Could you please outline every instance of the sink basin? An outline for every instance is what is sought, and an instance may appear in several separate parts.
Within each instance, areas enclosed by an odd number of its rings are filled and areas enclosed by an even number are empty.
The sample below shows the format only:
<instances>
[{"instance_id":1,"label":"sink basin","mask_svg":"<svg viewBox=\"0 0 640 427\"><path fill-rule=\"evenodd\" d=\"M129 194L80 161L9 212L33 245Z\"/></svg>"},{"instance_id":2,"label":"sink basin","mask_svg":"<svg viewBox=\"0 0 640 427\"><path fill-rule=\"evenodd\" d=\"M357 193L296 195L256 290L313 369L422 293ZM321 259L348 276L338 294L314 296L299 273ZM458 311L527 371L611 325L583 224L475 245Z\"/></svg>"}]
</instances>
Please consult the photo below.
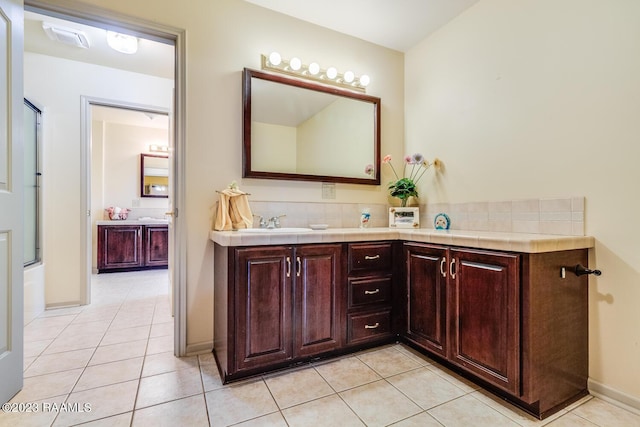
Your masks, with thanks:
<instances>
[{"instance_id":1,"label":"sink basin","mask_svg":"<svg viewBox=\"0 0 640 427\"><path fill-rule=\"evenodd\" d=\"M261 228L239 229L238 232L243 233L289 233L308 232L313 230L310 228L282 227L284 228L272 228L274 229Z\"/></svg>"}]
</instances>

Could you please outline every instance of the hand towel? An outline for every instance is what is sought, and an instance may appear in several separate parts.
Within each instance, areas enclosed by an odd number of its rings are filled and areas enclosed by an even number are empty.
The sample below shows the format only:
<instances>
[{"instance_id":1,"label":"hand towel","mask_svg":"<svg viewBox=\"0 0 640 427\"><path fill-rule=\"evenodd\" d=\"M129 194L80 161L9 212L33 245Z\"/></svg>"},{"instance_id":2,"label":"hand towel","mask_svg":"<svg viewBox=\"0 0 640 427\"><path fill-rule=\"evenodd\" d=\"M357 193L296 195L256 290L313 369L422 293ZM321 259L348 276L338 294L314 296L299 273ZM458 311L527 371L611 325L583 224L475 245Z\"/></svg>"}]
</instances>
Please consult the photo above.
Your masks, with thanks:
<instances>
[{"instance_id":1,"label":"hand towel","mask_svg":"<svg viewBox=\"0 0 640 427\"><path fill-rule=\"evenodd\" d=\"M214 229L220 231L228 231L243 228L251 228L253 224L253 216L249 204L247 194L237 189L228 188L220 192L219 200L215 220Z\"/></svg>"}]
</instances>

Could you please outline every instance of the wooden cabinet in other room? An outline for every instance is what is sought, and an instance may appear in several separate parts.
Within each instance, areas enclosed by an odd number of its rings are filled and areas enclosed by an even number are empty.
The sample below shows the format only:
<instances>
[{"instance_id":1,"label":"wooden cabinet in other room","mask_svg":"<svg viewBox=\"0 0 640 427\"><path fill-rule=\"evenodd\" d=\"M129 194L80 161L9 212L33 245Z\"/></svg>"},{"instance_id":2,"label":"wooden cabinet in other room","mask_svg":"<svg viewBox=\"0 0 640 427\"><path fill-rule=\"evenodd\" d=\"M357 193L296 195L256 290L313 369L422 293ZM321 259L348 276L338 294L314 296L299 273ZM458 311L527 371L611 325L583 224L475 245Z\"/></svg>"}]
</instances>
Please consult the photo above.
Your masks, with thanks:
<instances>
[{"instance_id":1,"label":"wooden cabinet in other room","mask_svg":"<svg viewBox=\"0 0 640 427\"><path fill-rule=\"evenodd\" d=\"M130 271L154 268L166 268L168 264L168 225L158 224L160 225L98 225L97 248L97 261L98 273L121 271Z\"/></svg>"}]
</instances>

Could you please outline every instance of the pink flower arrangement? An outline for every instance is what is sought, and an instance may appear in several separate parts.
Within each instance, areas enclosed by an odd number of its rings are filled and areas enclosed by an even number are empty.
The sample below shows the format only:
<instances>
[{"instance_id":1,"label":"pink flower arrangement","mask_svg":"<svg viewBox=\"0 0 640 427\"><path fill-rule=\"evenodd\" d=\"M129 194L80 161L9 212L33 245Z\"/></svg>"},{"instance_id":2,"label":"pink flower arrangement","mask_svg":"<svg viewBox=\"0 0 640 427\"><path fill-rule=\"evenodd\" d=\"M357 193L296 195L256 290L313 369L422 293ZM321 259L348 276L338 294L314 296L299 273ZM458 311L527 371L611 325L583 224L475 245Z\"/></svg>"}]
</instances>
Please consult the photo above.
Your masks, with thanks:
<instances>
[{"instance_id":1,"label":"pink flower arrangement","mask_svg":"<svg viewBox=\"0 0 640 427\"><path fill-rule=\"evenodd\" d=\"M409 156L408 154L404 159L403 176L400 177L391 163L392 159L391 155L386 155L383 159L382 163L390 166L395 176L396 180L389 183L388 188L392 197L398 197L401 201L401 206L405 207L409 197L417 197L418 195L416 184L422 177L426 171L433 165L437 168L440 164L440 160L436 158L432 164L422 156L419 152ZM407 166L411 166L409 175L405 176L407 170Z\"/></svg>"}]
</instances>

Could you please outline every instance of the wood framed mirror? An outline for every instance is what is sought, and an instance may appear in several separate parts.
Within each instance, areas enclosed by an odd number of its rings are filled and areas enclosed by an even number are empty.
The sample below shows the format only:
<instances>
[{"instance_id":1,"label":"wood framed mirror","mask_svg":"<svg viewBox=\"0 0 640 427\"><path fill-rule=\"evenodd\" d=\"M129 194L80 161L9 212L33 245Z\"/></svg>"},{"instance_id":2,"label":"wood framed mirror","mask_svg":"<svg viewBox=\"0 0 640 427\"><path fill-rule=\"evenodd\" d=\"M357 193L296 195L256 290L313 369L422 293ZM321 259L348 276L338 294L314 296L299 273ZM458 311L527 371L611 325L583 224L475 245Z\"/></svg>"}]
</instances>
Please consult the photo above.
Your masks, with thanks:
<instances>
[{"instance_id":1,"label":"wood framed mirror","mask_svg":"<svg viewBox=\"0 0 640 427\"><path fill-rule=\"evenodd\" d=\"M168 156L164 155L146 154L141 154L140 171L140 193L141 197L168 198L169 191L168 190L169 186L168 178L169 164Z\"/></svg>"},{"instance_id":2,"label":"wood framed mirror","mask_svg":"<svg viewBox=\"0 0 640 427\"><path fill-rule=\"evenodd\" d=\"M252 178L312 181L380 185L380 98L308 81L244 68L243 76L243 177Z\"/></svg>"}]
</instances>

